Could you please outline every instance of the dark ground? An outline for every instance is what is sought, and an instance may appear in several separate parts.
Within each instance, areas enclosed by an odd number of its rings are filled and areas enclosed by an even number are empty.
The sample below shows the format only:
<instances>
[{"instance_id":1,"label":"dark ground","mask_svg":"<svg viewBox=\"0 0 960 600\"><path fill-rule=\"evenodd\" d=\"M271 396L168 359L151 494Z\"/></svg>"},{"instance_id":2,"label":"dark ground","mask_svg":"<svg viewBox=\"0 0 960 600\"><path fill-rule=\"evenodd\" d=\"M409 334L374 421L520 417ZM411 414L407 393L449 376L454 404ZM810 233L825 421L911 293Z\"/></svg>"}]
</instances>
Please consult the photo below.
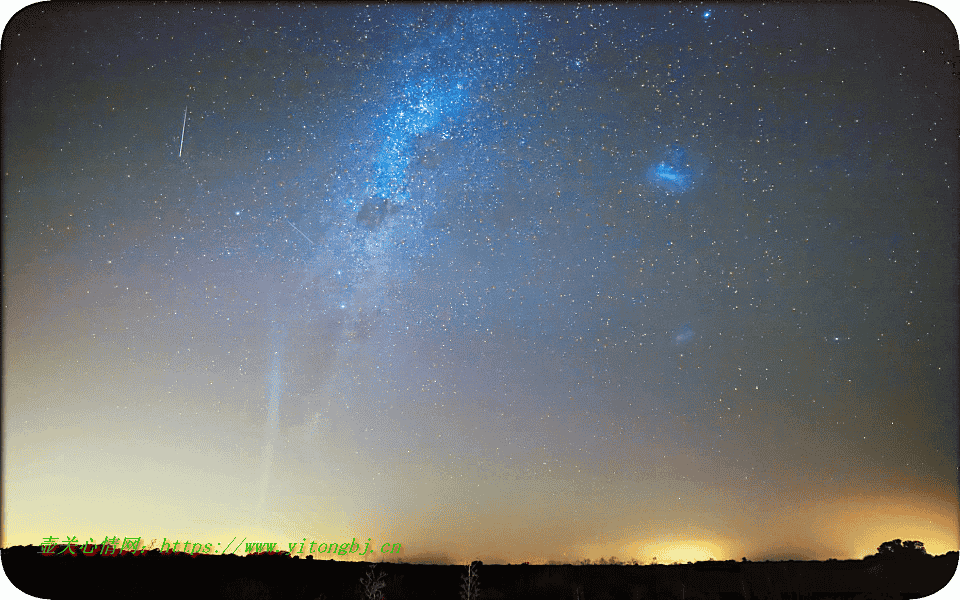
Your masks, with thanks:
<instances>
[{"instance_id":1,"label":"dark ground","mask_svg":"<svg viewBox=\"0 0 960 600\"><path fill-rule=\"evenodd\" d=\"M478 565L480 599L549 599L578 598L583 600L762 599L913 599L933 594L947 584L958 567L958 553L907 559L868 558L863 560L759 562L714 561L679 565ZM52 555L43 555L39 546L16 546L0 552L5 573L18 588L36 597L49 599L108 594L118 594L142 599L182 597L199 598L282 598L286 600L365 599L360 583L372 563L325 560L293 559L286 555L223 556L162 554L157 550L113 556L85 556L78 548L73 556L59 546ZM457 566L378 563L375 572L384 574L383 596L389 600L458 599L466 566Z\"/></svg>"}]
</instances>

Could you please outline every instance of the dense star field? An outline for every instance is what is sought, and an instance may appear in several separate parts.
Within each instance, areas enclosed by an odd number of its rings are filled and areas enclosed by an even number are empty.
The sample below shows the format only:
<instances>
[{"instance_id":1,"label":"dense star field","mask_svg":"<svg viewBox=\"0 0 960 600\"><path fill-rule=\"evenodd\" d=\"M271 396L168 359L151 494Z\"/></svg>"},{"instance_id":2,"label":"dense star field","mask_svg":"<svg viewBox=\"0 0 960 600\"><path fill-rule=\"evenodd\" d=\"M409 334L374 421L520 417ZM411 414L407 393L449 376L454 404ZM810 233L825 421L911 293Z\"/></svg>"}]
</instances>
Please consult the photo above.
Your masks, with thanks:
<instances>
[{"instance_id":1,"label":"dense star field","mask_svg":"<svg viewBox=\"0 0 960 600\"><path fill-rule=\"evenodd\" d=\"M39 4L14 18L3 33L3 143L4 545L119 536L222 544L235 540L401 542L404 560L518 562L610 557L665 562L707 559L860 558L893 538L924 541L931 555L958 549L957 368L957 130L956 32L948 20L929 6L620 5L613 6L433 5L311 7L252 5L65 7Z\"/></svg>"}]
</instances>

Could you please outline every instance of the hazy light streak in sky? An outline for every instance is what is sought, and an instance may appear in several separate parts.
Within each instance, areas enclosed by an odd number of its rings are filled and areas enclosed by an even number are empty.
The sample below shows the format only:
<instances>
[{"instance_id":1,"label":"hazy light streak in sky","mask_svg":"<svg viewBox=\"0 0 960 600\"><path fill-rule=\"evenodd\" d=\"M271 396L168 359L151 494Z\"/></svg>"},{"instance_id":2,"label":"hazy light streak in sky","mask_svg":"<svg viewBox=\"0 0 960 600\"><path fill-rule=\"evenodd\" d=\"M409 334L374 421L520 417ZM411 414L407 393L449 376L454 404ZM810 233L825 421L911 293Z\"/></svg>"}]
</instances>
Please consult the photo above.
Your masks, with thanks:
<instances>
[{"instance_id":1,"label":"hazy light streak in sky","mask_svg":"<svg viewBox=\"0 0 960 600\"><path fill-rule=\"evenodd\" d=\"M267 382L268 394L267 418L264 427L264 445L261 463L261 476L257 509L257 513L260 513L266 500L273 460L274 445L278 438L279 426L279 406L283 383L283 369L282 358L283 340L285 336L285 326L276 336L273 354L272 365Z\"/></svg>"}]
</instances>

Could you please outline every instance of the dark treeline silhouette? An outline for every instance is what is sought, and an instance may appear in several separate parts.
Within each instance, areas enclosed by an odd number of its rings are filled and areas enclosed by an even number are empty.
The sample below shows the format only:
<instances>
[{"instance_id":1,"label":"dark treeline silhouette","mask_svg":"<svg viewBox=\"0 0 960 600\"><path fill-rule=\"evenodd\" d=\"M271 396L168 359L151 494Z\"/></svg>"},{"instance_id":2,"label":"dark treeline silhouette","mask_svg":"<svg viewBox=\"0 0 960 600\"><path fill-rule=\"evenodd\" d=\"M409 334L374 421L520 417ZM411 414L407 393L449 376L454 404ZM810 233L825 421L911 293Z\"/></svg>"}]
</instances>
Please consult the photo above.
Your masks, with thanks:
<instances>
[{"instance_id":1,"label":"dark treeline silhouette","mask_svg":"<svg viewBox=\"0 0 960 600\"><path fill-rule=\"evenodd\" d=\"M599 564L497 565L474 561L470 566L356 562L293 557L286 551L243 556L167 553L159 551L84 553L78 548L55 547L17 546L0 551L5 573L18 588L38 598L75 598L88 592L128 594L137 599L183 597L306 600L358 600L372 597L385 600L458 599L467 593L470 600L540 599L619 600L826 600L904 600L925 597L944 587L957 569L958 552L932 557L921 542L894 540L880 545L876 553L859 560L795 561L713 561L668 565L636 565L614 559Z\"/></svg>"},{"instance_id":2,"label":"dark treeline silhouette","mask_svg":"<svg viewBox=\"0 0 960 600\"><path fill-rule=\"evenodd\" d=\"M876 559L903 559L907 560L916 559L921 559L929 556L922 541L901 541L899 538L885 543L878 547L878 553L865 557L865 560Z\"/></svg>"}]
</instances>

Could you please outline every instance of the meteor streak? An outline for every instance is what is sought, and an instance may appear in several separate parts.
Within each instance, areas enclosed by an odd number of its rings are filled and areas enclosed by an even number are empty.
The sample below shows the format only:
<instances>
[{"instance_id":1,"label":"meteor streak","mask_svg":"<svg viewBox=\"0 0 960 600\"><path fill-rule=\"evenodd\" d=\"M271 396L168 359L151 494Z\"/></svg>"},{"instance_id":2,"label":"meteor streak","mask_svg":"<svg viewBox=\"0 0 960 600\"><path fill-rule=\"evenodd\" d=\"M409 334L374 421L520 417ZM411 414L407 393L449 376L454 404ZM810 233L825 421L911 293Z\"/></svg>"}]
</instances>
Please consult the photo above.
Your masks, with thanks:
<instances>
[{"instance_id":1,"label":"meteor streak","mask_svg":"<svg viewBox=\"0 0 960 600\"><path fill-rule=\"evenodd\" d=\"M303 232L289 221L286 222L302 235L311 245L315 245L313 241Z\"/></svg>"},{"instance_id":2,"label":"meteor streak","mask_svg":"<svg viewBox=\"0 0 960 600\"><path fill-rule=\"evenodd\" d=\"M185 124L187 113L187 107L185 106L184 116L183 123L180 148L179 156L182 157L182 150L184 138L185 128Z\"/></svg>"}]
</instances>

